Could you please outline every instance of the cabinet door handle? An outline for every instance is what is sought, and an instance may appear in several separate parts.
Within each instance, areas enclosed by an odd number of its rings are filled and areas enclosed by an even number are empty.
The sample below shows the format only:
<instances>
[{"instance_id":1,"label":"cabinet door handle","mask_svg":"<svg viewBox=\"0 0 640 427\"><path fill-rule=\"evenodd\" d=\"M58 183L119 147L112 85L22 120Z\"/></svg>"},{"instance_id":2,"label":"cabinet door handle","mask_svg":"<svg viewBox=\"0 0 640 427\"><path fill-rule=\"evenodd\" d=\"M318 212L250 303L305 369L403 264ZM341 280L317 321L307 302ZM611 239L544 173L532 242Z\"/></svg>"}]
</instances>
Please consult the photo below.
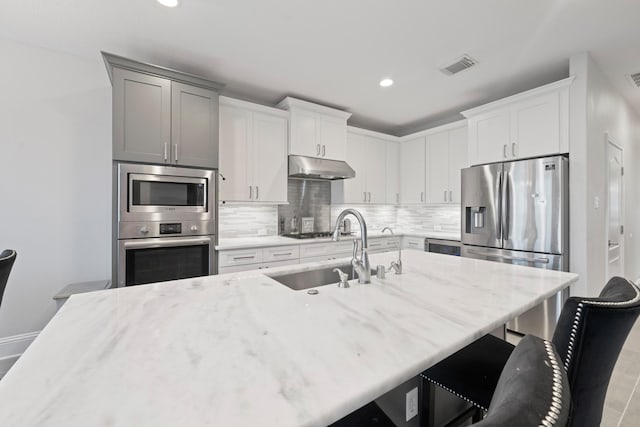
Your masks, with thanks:
<instances>
[{"instance_id":1,"label":"cabinet door handle","mask_svg":"<svg viewBox=\"0 0 640 427\"><path fill-rule=\"evenodd\" d=\"M400 194L398 193L396 193L396 203L399 203L400 199Z\"/></svg>"},{"instance_id":2,"label":"cabinet door handle","mask_svg":"<svg viewBox=\"0 0 640 427\"><path fill-rule=\"evenodd\" d=\"M174 144L175 157L175 161L177 164L178 160L178 144Z\"/></svg>"},{"instance_id":3,"label":"cabinet door handle","mask_svg":"<svg viewBox=\"0 0 640 427\"><path fill-rule=\"evenodd\" d=\"M168 145L165 141L164 146L164 160L167 161L168 159Z\"/></svg>"},{"instance_id":4,"label":"cabinet door handle","mask_svg":"<svg viewBox=\"0 0 640 427\"><path fill-rule=\"evenodd\" d=\"M364 199L363 201L366 203L367 201L367 194L368 193L364 192L363 191Z\"/></svg>"},{"instance_id":5,"label":"cabinet door handle","mask_svg":"<svg viewBox=\"0 0 640 427\"><path fill-rule=\"evenodd\" d=\"M249 199L252 199L252 186L249 186Z\"/></svg>"},{"instance_id":6,"label":"cabinet door handle","mask_svg":"<svg viewBox=\"0 0 640 427\"><path fill-rule=\"evenodd\" d=\"M444 190L444 200L446 203L447 199L447 190Z\"/></svg>"},{"instance_id":7,"label":"cabinet door handle","mask_svg":"<svg viewBox=\"0 0 640 427\"><path fill-rule=\"evenodd\" d=\"M419 193L421 194L420 197L421 202L425 201L424 200L424 192Z\"/></svg>"},{"instance_id":8,"label":"cabinet door handle","mask_svg":"<svg viewBox=\"0 0 640 427\"><path fill-rule=\"evenodd\" d=\"M369 192L368 195L368 202L371 202L371 192Z\"/></svg>"},{"instance_id":9,"label":"cabinet door handle","mask_svg":"<svg viewBox=\"0 0 640 427\"><path fill-rule=\"evenodd\" d=\"M516 157L517 156L516 143L514 143L516 142L512 143L512 153L513 157Z\"/></svg>"},{"instance_id":10,"label":"cabinet door handle","mask_svg":"<svg viewBox=\"0 0 640 427\"><path fill-rule=\"evenodd\" d=\"M452 190L449 190L449 200L450 202L454 201L452 199Z\"/></svg>"},{"instance_id":11,"label":"cabinet door handle","mask_svg":"<svg viewBox=\"0 0 640 427\"><path fill-rule=\"evenodd\" d=\"M320 144L317 144L317 154L319 157L321 150L320 152L321 148L320 150Z\"/></svg>"},{"instance_id":12,"label":"cabinet door handle","mask_svg":"<svg viewBox=\"0 0 640 427\"><path fill-rule=\"evenodd\" d=\"M504 144L503 149L503 157L506 158L507 158L507 144Z\"/></svg>"},{"instance_id":13,"label":"cabinet door handle","mask_svg":"<svg viewBox=\"0 0 640 427\"><path fill-rule=\"evenodd\" d=\"M323 143L322 148L322 156L325 157L326 153L326 147Z\"/></svg>"},{"instance_id":14,"label":"cabinet door handle","mask_svg":"<svg viewBox=\"0 0 640 427\"><path fill-rule=\"evenodd\" d=\"M256 200L260 199L259 198L259 186L256 186Z\"/></svg>"}]
</instances>

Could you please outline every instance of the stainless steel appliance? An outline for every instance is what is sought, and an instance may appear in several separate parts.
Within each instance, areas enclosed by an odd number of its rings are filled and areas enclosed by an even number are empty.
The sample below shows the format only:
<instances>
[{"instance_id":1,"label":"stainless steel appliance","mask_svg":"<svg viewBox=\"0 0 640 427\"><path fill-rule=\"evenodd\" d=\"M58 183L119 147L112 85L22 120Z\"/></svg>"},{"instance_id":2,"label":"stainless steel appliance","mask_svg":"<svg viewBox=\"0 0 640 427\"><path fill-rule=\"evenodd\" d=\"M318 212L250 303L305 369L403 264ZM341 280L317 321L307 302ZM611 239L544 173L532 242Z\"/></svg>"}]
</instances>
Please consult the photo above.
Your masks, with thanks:
<instances>
[{"instance_id":1,"label":"stainless steel appliance","mask_svg":"<svg viewBox=\"0 0 640 427\"><path fill-rule=\"evenodd\" d=\"M426 238L425 241L425 251L428 252L445 254L457 256L461 256L461 242L457 241L440 239Z\"/></svg>"},{"instance_id":2,"label":"stainless steel appliance","mask_svg":"<svg viewBox=\"0 0 640 427\"><path fill-rule=\"evenodd\" d=\"M568 193L568 158L561 156L550 157L476 166L462 170L462 256L549 269L568 271L569 262L568 217L569 202ZM508 324L508 329L524 334L530 333L550 339L562 306L569 294L565 291L551 298Z\"/></svg>"},{"instance_id":3,"label":"stainless steel appliance","mask_svg":"<svg viewBox=\"0 0 640 427\"><path fill-rule=\"evenodd\" d=\"M113 275L115 285L119 287L207 275L216 273L215 243L217 207L216 190L216 171L165 166L117 163L114 170L114 222L116 229L113 248Z\"/></svg>"}]
</instances>

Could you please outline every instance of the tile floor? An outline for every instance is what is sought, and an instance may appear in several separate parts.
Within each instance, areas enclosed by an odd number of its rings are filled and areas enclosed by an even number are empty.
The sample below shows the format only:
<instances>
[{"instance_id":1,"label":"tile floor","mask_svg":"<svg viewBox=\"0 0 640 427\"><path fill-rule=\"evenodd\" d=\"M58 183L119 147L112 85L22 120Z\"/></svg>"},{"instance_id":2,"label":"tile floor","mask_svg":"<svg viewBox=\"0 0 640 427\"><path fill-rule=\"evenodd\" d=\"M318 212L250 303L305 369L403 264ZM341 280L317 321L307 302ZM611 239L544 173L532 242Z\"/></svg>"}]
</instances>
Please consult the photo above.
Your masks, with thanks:
<instances>
[{"instance_id":1,"label":"tile floor","mask_svg":"<svg viewBox=\"0 0 640 427\"><path fill-rule=\"evenodd\" d=\"M638 321L630 333L619 357L612 376L605 401L603 417L601 427L623 427L640 426L640 377L640 321Z\"/></svg>"}]
</instances>

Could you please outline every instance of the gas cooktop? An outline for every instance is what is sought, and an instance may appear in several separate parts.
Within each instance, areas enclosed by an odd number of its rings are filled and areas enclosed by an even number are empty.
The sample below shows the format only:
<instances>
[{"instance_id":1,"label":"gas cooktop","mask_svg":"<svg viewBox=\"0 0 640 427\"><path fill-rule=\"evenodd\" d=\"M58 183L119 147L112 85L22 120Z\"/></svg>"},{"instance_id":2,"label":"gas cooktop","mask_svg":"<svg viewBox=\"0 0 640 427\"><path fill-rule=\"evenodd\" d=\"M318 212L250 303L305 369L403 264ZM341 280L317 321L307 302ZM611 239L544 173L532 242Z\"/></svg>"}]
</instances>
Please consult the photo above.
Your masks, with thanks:
<instances>
[{"instance_id":1,"label":"gas cooktop","mask_svg":"<svg viewBox=\"0 0 640 427\"><path fill-rule=\"evenodd\" d=\"M281 236L286 237L300 239L321 238L326 237L330 237L332 236L332 232L311 232L309 233L294 233L284 234Z\"/></svg>"}]
</instances>

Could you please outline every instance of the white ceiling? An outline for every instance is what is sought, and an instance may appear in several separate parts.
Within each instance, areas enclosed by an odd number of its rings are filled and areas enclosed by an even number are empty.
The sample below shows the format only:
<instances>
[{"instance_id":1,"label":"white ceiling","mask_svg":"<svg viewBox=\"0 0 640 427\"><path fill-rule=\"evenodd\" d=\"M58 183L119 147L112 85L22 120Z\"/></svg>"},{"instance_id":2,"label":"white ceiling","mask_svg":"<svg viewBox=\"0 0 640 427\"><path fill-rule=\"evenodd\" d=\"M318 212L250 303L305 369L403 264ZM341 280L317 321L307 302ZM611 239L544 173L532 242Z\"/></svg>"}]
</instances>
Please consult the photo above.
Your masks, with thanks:
<instances>
[{"instance_id":1,"label":"white ceiling","mask_svg":"<svg viewBox=\"0 0 640 427\"><path fill-rule=\"evenodd\" d=\"M400 134L452 119L459 111L568 76L570 55L587 50L622 94L640 111L640 88L633 88L624 75L640 71L640 0L227 0L183 0L180 8L168 9L151 0L113 0L101 2L82 0L21 0L3 3L0 19L0 37L97 59L100 50L197 74L227 84L223 93L273 106L288 94L353 112L350 123L377 130ZM448 78L437 69L466 52L480 62L476 67ZM388 75L397 83L390 88L379 88L378 81Z\"/></svg>"}]
</instances>

